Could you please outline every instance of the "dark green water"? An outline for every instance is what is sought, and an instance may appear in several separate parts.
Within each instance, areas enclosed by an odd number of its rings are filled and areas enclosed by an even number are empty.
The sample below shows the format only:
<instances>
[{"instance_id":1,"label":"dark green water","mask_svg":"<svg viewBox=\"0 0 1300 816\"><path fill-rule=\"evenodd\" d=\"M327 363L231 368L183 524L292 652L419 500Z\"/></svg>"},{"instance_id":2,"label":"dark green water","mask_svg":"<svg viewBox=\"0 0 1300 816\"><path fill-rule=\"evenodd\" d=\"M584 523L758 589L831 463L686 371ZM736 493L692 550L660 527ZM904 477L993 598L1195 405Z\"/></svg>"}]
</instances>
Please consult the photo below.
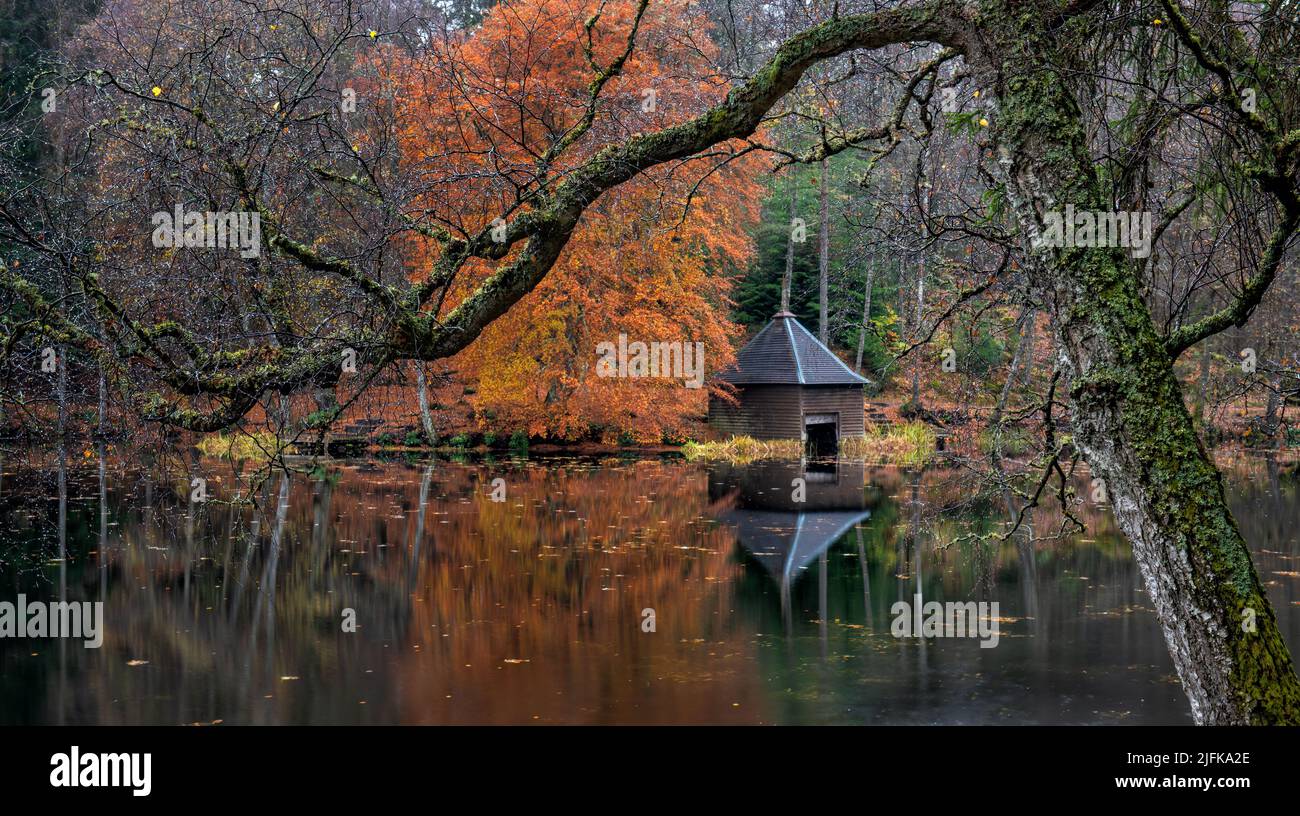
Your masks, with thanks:
<instances>
[{"instance_id":1,"label":"dark green water","mask_svg":"<svg viewBox=\"0 0 1300 816\"><path fill-rule=\"evenodd\" d=\"M288 478L276 473L254 491L259 506L229 505L237 481L228 462L186 460L141 466L139 455L77 450L8 456L0 483L0 599L102 601L104 645L93 650L72 639L0 638L0 722L6 723L862 723L1190 723L1190 716L1131 554L1101 506L1078 509L1093 529L1065 540L961 541L962 533L998 530L1009 518L1004 500L979 500L959 469L912 473L848 465L804 472L787 465L724 467L655 459L562 459L424 463L360 461ZM1295 482L1260 460L1228 470L1231 500L1293 651L1300 647L1300 511ZM926 600L998 602L999 645L983 650L975 638L898 639L890 635L891 605L920 591ZM208 479L209 501L189 500L194 475ZM1060 523L1059 515L1036 518L1033 533L1045 536ZM794 478L804 478L804 502L794 500Z\"/></svg>"}]
</instances>

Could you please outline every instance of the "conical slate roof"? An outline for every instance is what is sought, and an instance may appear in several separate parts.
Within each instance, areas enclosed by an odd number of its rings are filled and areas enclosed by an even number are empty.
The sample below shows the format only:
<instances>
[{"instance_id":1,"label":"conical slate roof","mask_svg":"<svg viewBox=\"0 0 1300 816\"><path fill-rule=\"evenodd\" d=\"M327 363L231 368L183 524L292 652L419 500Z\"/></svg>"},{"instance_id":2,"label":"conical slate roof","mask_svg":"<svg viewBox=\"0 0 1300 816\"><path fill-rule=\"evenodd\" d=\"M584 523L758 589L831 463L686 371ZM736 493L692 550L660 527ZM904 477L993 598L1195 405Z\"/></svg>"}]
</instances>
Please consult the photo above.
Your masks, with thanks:
<instances>
[{"instance_id":1,"label":"conical slate roof","mask_svg":"<svg viewBox=\"0 0 1300 816\"><path fill-rule=\"evenodd\" d=\"M783 311L774 316L773 320L737 353L736 363L718 373L720 379L735 385L776 384L821 385L868 385L868 380L856 374L802 325L791 312Z\"/></svg>"}]
</instances>

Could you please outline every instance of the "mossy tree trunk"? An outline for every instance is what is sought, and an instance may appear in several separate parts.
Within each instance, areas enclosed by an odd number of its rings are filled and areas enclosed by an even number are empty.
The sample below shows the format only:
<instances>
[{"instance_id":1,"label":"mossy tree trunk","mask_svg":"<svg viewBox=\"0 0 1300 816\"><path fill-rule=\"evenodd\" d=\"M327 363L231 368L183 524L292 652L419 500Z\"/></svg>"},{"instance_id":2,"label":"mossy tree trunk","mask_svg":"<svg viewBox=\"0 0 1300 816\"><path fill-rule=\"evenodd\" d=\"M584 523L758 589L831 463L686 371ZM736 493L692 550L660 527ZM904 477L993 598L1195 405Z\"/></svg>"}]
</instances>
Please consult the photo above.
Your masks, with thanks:
<instances>
[{"instance_id":1,"label":"mossy tree trunk","mask_svg":"<svg viewBox=\"0 0 1300 816\"><path fill-rule=\"evenodd\" d=\"M1173 369L1174 360L1140 295L1138 267L1123 248L1031 248L1039 263L1030 264L1032 293L1053 317L1058 364L1069 379L1074 439L1096 476L1103 477L1116 520L1130 541L1196 722L1205 724L1300 723L1300 683L1244 541L1226 503L1220 476L1200 442ZM1056 51L1047 19L1017 13L1013 7L997 4L984 10L985 37L973 41L969 58L999 99L993 134L1010 201L1028 244L1042 232L1043 215L1073 205L1076 211L1110 212L1114 208L1098 181L1077 103L1050 58Z\"/></svg>"}]
</instances>

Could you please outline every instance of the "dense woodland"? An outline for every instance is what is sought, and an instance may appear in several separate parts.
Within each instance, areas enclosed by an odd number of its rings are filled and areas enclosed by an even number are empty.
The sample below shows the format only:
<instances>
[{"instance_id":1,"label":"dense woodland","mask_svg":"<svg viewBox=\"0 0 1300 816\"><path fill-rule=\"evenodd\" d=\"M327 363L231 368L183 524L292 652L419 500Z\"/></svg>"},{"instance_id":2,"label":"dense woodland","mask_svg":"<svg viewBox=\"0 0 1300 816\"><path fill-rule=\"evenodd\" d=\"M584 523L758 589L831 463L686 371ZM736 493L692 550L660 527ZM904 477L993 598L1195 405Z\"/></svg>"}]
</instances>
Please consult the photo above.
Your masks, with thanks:
<instances>
[{"instance_id":1,"label":"dense woodland","mask_svg":"<svg viewBox=\"0 0 1300 816\"><path fill-rule=\"evenodd\" d=\"M536 440L660 443L704 435L704 395L646 381L604 382L595 375L595 344L617 336L705 342L712 371L779 309L783 276L791 274L791 310L876 385L872 398L931 418L1016 425L1052 373L1048 318L992 286L975 309L951 310L981 271L1019 264L992 231L997 198L972 188L981 184L979 91L951 67L921 75L926 49L896 48L832 61L809 74L740 154L692 162L610 191L587 211L555 268L519 306L458 355L425 364L388 361L363 380L260 392L242 415L222 411L223 421L268 424L284 436L321 426L341 401L340 421L379 417L372 435L423 445L524 434ZM357 7L328 54L319 43L282 57L302 70L310 57L336 62L295 105L320 105L325 83L351 77L358 111L326 129L339 144L369 175L432 163L452 155L435 106L484 105L453 78L462 70L500 71L502 80L549 90L533 113L542 143L554 117L583 115L585 25L592 3L517 2L489 14L492 4L411 2ZM97 206L75 229L113 228L125 236L148 231L122 200L90 202L89 177L111 192L150 153L132 200L152 213L183 189L191 200L221 201L211 178L188 178L186 150L138 140L117 147L94 115L116 112L115 128L140 128L151 112L143 106L125 116L124 100L90 97L72 73L131 58L124 33L164 32L172 50L157 49L153 61L210 46L169 3L111 5L13 1L3 39L5 144L11 180L57 171L58 190L41 190L43 207ZM602 101L631 117L629 128L678 121L753 71L777 39L819 21L835 8L776 3L682 5L686 17L649 5L637 32L642 44L609 80ZM1206 341L1178 367L1203 433L1259 446L1295 443L1286 410L1298 387L1288 285L1275 287L1249 324ZM140 429L140 416L167 421L165 388L148 409L121 353L107 364L74 344L58 348L68 367L42 370L38 337L24 329L9 335L1 400L8 433L44 437L51 422L79 434ZM1241 275L1224 256L1250 237L1215 217L1233 208L1232 190L1221 189L1211 201L1195 201L1162 239L1171 248L1153 259L1149 287L1166 325L1176 325L1219 304ZM151 303L158 316L184 303L194 321L238 320L250 328L211 327L205 341L232 344L257 333L257 308L294 314L296 305L345 293L327 277L300 288L281 282L254 293L258 307L233 285ZM409 224L386 224L382 279L433 263L427 225L446 218L420 189L398 191L425 211ZM304 173L304 186L285 196L295 207L354 218L362 202L324 184L323 165L298 162L279 171ZM124 282L194 263L202 276L229 258L136 258L121 244L111 260ZM827 160L813 160L820 140L870 117L891 119L887 136L836 147ZM51 258L16 235L7 241L6 265L41 280ZM610 50L624 43L634 6L610 5L591 36ZM1107 102L1117 135L1145 125L1117 97ZM263 14L264 33L239 28L261 46L273 34L290 45L292 34ZM485 116L520 100L488 91ZM169 121L166 94L135 88ZM527 61L499 55L545 42ZM470 292L482 276L468 274L453 293ZM920 76L908 103L900 110L897 95ZM689 35L688 48L648 47ZM646 89L655 92L655 114L643 112ZM277 258L252 265L277 276ZM351 253L374 253L377 245L361 243ZM1157 14L1143 36L1161 33ZM1210 235L1186 227L1218 223ZM273 114L232 108L230 116ZM317 12L320 25L344 19ZM272 107L285 90L267 90Z\"/></svg>"},{"instance_id":2,"label":"dense woodland","mask_svg":"<svg viewBox=\"0 0 1300 816\"><path fill-rule=\"evenodd\" d=\"M1220 427L1270 445L1288 442L1287 406L1297 387L1294 243L1300 220L1300 70L1297 4L1097 0L748 3L737 0L511 0L499 3L113 0L49 5L7 0L0 180L0 393L7 432L42 440L74 433L198 435L257 425L286 440L366 417L411 417L416 443L465 432L630 442L678 441L699 434L707 393L668 379L600 379L593 348L618 336L705 343L713 371L784 302L907 416L1033 431L1010 477L994 442L990 472L1034 504L1055 493L1065 501L1074 467L1084 462L1105 484L1151 593L1198 722L1294 722L1300 719L1300 686L1206 447ZM253 252L158 244L155 216L179 209L260 216ZM1050 223L1062 213L1142 215L1150 251L1087 239L1052 243Z\"/></svg>"}]
</instances>

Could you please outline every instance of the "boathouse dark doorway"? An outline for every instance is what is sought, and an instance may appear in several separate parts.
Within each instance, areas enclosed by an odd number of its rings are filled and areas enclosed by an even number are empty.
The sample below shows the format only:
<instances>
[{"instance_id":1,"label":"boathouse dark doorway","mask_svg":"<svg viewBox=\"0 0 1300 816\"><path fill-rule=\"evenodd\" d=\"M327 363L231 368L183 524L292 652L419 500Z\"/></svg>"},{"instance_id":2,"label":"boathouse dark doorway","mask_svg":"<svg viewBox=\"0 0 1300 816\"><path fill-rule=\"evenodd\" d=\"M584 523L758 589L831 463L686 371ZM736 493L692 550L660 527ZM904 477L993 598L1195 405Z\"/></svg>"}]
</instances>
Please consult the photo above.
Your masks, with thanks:
<instances>
[{"instance_id":1,"label":"boathouse dark doorway","mask_svg":"<svg viewBox=\"0 0 1300 816\"><path fill-rule=\"evenodd\" d=\"M805 446L808 456L815 458L833 458L838 454L839 418L838 414L809 414L804 416L805 424Z\"/></svg>"}]
</instances>

